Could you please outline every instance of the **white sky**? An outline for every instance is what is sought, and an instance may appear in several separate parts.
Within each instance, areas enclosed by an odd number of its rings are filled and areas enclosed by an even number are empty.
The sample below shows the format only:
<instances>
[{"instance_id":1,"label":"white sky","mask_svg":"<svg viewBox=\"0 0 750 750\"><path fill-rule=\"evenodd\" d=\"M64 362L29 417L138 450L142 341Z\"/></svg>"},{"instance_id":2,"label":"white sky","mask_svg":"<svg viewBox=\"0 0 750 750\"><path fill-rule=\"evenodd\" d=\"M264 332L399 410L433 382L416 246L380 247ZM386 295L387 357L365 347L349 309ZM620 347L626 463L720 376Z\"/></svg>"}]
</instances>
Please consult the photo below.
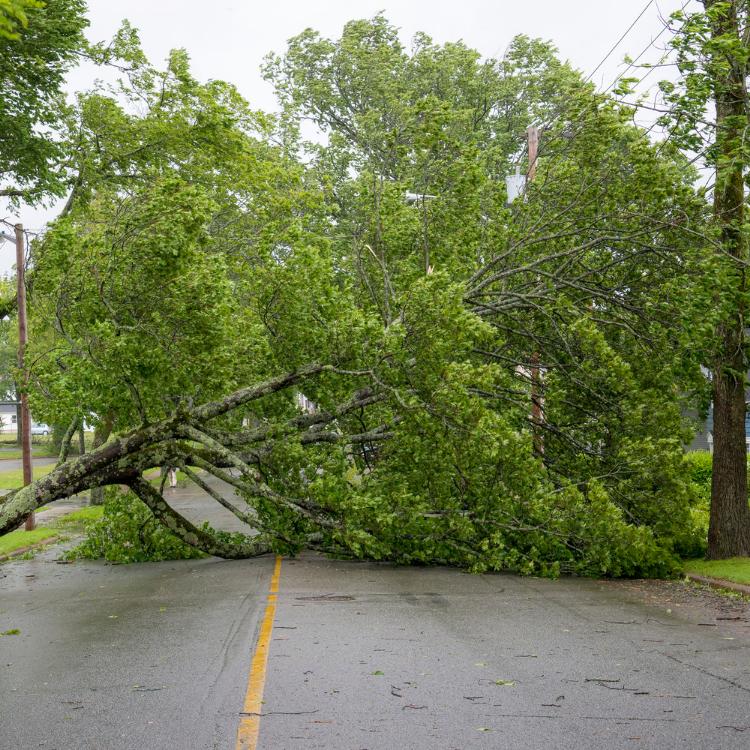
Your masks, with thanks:
<instances>
[{"instance_id":1,"label":"white sky","mask_svg":"<svg viewBox=\"0 0 750 750\"><path fill-rule=\"evenodd\" d=\"M501 55L513 37L521 33L554 41L562 57L589 75L647 4L647 0L403 0L396 2L381 0L317 0L249 0L208 4L203 0L89 0L89 38L98 41L110 38L124 16L139 30L145 51L153 62L162 62L171 48L185 47L191 56L194 74L200 79L223 79L234 83L255 109L275 109L275 101L270 86L262 79L258 68L268 51L284 52L286 40L310 26L328 37L337 38L347 20L370 17L382 10L391 23L400 28L405 42L417 31L424 31L439 43L460 39L486 57ZM623 56L637 56L663 28L661 18L682 7L685 0L653 0L637 23L592 79L601 88L606 88L624 68ZM37 230L56 213L52 210L23 210L10 221L19 219L30 229ZM10 271L15 258L12 245L0 245L0 274ZM644 55L641 61L657 62L669 37L667 32ZM86 89L91 82L88 72L76 71L70 75L70 90ZM655 71L647 83L651 85L666 75ZM688 0L689 7L697 5L696 0Z\"/></svg>"}]
</instances>

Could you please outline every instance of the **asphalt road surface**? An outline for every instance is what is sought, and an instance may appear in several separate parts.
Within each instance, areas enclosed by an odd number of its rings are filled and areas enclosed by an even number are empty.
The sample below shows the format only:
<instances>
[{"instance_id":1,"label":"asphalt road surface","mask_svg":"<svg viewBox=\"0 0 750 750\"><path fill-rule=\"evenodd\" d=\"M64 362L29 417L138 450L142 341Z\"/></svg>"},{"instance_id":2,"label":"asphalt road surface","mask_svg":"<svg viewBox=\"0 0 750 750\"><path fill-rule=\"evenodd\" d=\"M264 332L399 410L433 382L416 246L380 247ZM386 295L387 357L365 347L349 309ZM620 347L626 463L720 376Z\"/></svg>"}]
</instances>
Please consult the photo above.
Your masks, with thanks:
<instances>
[{"instance_id":1,"label":"asphalt road surface","mask_svg":"<svg viewBox=\"0 0 750 750\"><path fill-rule=\"evenodd\" d=\"M0 471L4 471L19 470L23 468L22 459L5 459L0 456ZM57 458L42 458L36 457L31 459L34 467L40 467L57 463Z\"/></svg>"},{"instance_id":2,"label":"asphalt road surface","mask_svg":"<svg viewBox=\"0 0 750 750\"><path fill-rule=\"evenodd\" d=\"M410 569L367 563L329 561L313 555L282 561L277 593L269 593L275 562L272 557L233 562L212 559L124 566L84 563L58 565L48 553L35 560L0 564L0 632L17 628L21 633L0 637L0 743L2 750L234 749L252 690L260 708L258 739L242 739L243 747L271 750L322 748L341 750L548 748L702 748L719 750L750 747L750 614L748 604L694 591L678 583L629 583L567 579L551 581L502 575L474 576L444 568ZM182 506L200 514L201 501L182 492ZM253 657L260 636L269 640L263 658Z\"/></svg>"}]
</instances>

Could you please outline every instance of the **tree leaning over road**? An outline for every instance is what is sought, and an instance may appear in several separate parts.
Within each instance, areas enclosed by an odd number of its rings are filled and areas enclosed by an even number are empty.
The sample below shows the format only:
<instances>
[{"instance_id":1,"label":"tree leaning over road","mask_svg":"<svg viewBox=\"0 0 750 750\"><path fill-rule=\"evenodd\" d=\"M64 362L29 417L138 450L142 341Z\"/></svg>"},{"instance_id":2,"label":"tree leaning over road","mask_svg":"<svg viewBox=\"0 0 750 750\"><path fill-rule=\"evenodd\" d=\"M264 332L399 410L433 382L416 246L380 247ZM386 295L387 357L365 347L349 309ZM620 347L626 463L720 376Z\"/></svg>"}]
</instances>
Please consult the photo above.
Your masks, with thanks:
<instances>
[{"instance_id":1,"label":"tree leaning over road","mask_svg":"<svg viewBox=\"0 0 750 750\"><path fill-rule=\"evenodd\" d=\"M323 429L339 418L376 400L370 390L361 390L333 412L305 416L290 420L277 430L264 429L242 430L224 436L213 429L211 422L255 401L300 384L323 372L335 372L335 367L312 365L300 370L235 392L218 401L181 409L168 419L112 439L105 445L77 459L64 463L44 478L5 497L0 505L0 535L12 529L34 509L72 494L103 485L120 484L128 486L146 505L158 520L184 542L209 554L236 559L264 554L272 549L269 539L278 539L278 530L270 530L267 536L261 520L251 512L237 507L211 489L189 469L189 465L200 467L247 495L264 497L323 527L331 525L325 508L302 499L284 497L264 483L258 470L260 453L286 434L295 433L302 444L374 442L389 437L385 427L363 434L346 436ZM250 538L239 535L224 535L205 528L198 528L173 509L142 475L145 469L161 465L180 465L222 505L260 531L259 537ZM315 536L311 534L306 542L315 547Z\"/></svg>"}]
</instances>

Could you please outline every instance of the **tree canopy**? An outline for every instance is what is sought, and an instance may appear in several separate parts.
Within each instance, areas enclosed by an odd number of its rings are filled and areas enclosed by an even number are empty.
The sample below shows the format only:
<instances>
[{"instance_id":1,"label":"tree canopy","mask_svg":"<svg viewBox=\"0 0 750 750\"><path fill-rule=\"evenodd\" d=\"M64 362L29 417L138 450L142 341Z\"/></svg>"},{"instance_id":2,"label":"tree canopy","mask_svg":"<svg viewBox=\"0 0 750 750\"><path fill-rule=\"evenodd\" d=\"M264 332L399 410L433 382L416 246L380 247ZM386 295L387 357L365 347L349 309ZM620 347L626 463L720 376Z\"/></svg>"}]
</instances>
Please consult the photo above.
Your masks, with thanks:
<instances>
[{"instance_id":1,"label":"tree canopy","mask_svg":"<svg viewBox=\"0 0 750 750\"><path fill-rule=\"evenodd\" d=\"M67 162L70 156L64 145L66 126L66 104L62 88L66 72L77 62L85 47L83 32L87 25L84 0L4 0L0 5L0 128L0 197L34 204L52 196L62 196L67 190Z\"/></svg>"},{"instance_id":2,"label":"tree canopy","mask_svg":"<svg viewBox=\"0 0 750 750\"><path fill-rule=\"evenodd\" d=\"M597 92L546 43L518 36L501 60L487 60L461 43L439 45L420 33L408 49L384 16L349 23L335 41L308 30L291 40L285 54L268 56L263 72L276 88L281 108L276 116L254 111L228 82L195 80L185 51L173 51L162 70L145 59L135 30L125 24L111 45L92 48L91 55L124 71L118 83L80 94L67 113L65 152L73 186L62 215L33 247L31 394L35 415L60 423L92 422L110 440L0 504L0 529L10 529L33 508L84 488L124 484L184 543L231 558L308 547L341 555L554 574L666 575L678 569L678 555L701 552L707 530L684 466L684 446L692 433L687 411L707 397L694 331L704 331L701 278L707 207L688 157L671 143L654 144L632 121L632 108ZM146 468L179 465L194 483L256 530L254 536L232 537L188 523L142 476ZM504 177L517 169L530 176L522 197L509 204ZM534 122L542 135L532 164L525 146L527 126ZM318 135L307 140L310 120Z\"/></svg>"}]
</instances>

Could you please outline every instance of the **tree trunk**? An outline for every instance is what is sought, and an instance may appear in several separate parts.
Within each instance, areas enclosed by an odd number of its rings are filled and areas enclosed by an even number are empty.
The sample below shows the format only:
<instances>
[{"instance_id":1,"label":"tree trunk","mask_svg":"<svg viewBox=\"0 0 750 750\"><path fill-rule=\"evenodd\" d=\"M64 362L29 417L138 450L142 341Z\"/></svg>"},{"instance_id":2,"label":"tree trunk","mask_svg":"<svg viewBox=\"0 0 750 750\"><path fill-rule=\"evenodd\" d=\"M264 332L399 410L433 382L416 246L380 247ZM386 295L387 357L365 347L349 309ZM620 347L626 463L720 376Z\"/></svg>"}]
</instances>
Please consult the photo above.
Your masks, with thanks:
<instances>
[{"instance_id":1,"label":"tree trunk","mask_svg":"<svg viewBox=\"0 0 750 750\"><path fill-rule=\"evenodd\" d=\"M718 370L714 375L714 445L710 518L708 542L708 557L713 560L736 556L750 556L750 511L747 494L747 462L745 432L745 397L744 380Z\"/></svg>"},{"instance_id":2,"label":"tree trunk","mask_svg":"<svg viewBox=\"0 0 750 750\"><path fill-rule=\"evenodd\" d=\"M20 448L22 444L21 416L21 412L20 395L18 384L14 381L14 390L16 401L16 422L17 432L16 443Z\"/></svg>"},{"instance_id":3,"label":"tree trunk","mask_svg":"<svg viewBox=\"0 0 750 750\"><path fill-rule=\"evenodd\" d=\"M747 64L735 56L726 65L725 52L721 50L712 61L716 110L716 141L718 150L714 204L714 212L721 238L720 260L731 282L719 293L731 295L726 314L717 331L717 352L713 369L714 427L714 445L708 557L714 559L750 555L750 511L747 494L747 453L745 433L745 388L747 364L744 352L747 243L744 233L744 181L743 134L747 125L746 108L748 99L746 85ZM727 5L726 11L717 13L712 18L712 40L741 40L736 0ZM717 0L703 0L707 11L715 5Z\"/></svg>"},{"instance_id":4,"label":"tree trunk","mask_svg":"<svg viewBox=\"0 0 750 750\"><path fill-rule=\"evenodd\" d=\"M100 447L108 440L112 430L113 424L113 419L109 414L103 422L97 425L95 429L92 446L92 451ZM105 501L105 494L104 487L96 487L91 489L90 496L90 505L103 505Z\"/></svg>"}]
</instances>

